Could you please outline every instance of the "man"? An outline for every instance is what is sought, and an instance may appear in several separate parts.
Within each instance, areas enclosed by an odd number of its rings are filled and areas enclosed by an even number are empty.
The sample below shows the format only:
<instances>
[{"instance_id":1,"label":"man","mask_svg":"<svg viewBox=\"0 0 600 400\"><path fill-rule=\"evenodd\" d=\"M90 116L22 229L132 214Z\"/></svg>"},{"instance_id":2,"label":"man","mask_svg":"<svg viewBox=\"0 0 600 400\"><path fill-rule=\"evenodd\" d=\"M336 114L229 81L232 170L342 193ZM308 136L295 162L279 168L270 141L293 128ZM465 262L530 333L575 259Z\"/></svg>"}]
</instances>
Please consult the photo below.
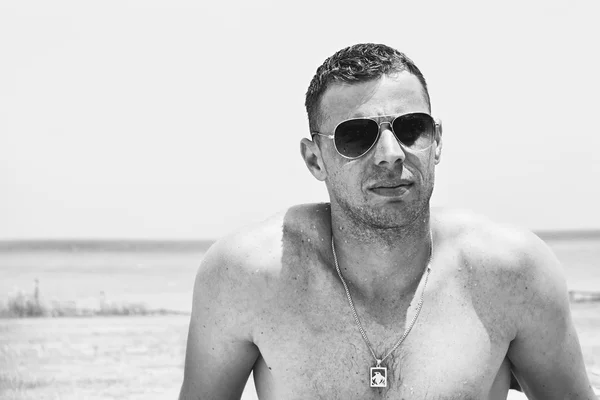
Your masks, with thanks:
<instances>
[{"instance_id":1,"label":"man","mask_svg":"<svg viewBox=\"0 0 600 400\"><path fill-rule=\"evenodd\" d=\"M324 62L311 82L306 98L312 140L301 140L301 155L313 176L326 184L331 204L302 205L216 242L206 255L196 277L181 399L238 399L252 370L259 399L506 399L512 372L531 399L595 399L586 374L578 339L571 320L566 286L557 261L542 241L530 233L494 223L482 217L459 211L430 212L429 202L442 149L442 124L430 116L430 102L425 80L416 66L403 54L384 45L364 44L342 49ZM371 387L376 371L387 377L384 387Z\"/></svg>"}]
</instances>

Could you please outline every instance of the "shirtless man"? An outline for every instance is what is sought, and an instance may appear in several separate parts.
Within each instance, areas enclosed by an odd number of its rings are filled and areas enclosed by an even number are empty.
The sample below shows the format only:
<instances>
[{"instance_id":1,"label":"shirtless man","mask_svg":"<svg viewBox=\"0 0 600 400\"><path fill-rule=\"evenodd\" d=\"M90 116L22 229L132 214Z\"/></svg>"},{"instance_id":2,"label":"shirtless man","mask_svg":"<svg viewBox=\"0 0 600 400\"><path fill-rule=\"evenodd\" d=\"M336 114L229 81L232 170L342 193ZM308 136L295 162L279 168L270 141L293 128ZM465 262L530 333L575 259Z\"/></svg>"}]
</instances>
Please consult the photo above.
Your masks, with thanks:
<instances>
[{"instance_id":1,"label":"shirtless man","mask_svg":"<svg viewBox=\"0 0 600 400\"><path fill-rule=\"evenodd\" d=\"M434 184L434 172L442 151L442 125L430 117L430 103L425 80L415 65L401 53L386 46L366 44L343 49L325 61L312 80L306 98L312 140L301 140L301 154L312 176L326 183L331 203L298 206L216 242L206 254L196 277L181 399L239 399L251 370L260 400L341 399L506 399L512 372L530 399L595 399L585 369L578 339L571 319L565 281L556 258L542 241L527 231L498 224L464 211L431 211L429 203ZM378 366L386 369L386 387L371 388L371 369Z\"/></svg>"}]
</instances>

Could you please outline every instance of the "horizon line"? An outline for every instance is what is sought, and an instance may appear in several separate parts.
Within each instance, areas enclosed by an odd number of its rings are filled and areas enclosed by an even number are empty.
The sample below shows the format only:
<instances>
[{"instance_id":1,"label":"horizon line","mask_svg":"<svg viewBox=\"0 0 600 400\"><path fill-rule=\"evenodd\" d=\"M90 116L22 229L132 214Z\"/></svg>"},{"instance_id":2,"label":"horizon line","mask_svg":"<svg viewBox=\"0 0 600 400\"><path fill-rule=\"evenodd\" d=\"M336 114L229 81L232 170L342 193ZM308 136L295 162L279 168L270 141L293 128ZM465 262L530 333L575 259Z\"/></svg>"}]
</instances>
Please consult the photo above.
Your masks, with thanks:
<instances>
[{"instance_id":1,"label":"horizon line","mask_svg":"<svg viewBox=\"0 0 600 400\"><path fill-rule=\"evenodd\" d=\"M68 238L70 237L47 238L33 237L31 238L0 238L0 243L8 244L9 243L28 243L32 244L37 243L71 243L75 244L96 243L132 243L147 244L161 243L177 245L187 245L212 244L220 238L158 238L126 237L116 238L102 237ZM550 230L530 230L542 239L561 239L584 238L600 238L600 228L598 229L580 229Z\"/></svg>"}]
</instances>

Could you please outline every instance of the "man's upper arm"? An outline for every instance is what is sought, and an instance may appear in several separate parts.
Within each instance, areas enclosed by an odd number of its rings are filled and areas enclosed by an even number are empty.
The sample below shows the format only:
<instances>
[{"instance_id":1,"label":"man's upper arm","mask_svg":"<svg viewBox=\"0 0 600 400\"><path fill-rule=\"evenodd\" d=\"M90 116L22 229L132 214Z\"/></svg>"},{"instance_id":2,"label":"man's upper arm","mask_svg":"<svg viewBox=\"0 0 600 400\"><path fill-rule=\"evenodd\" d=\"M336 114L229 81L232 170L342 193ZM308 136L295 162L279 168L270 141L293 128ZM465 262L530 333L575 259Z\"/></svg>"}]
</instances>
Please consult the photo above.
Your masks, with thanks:
<instances>
[{"instance_id":1,"label":"man's upper arm","mask_svg":"<svg viewBox=\"0 0 600 400\"><path fill-rule=\"evenodd\" d=\"M547 246L535 237L529 243L527 252L523 286L524 300L520 305L519 325L515 339L511 343L508 355L514 367L514 372L522 387L530 399L596 399L587 376L579 342L571 317L566 283L558 261Z\"/></svg>"},{"instance_id":2,"label":"man's upper arm","mask_svg":"<svg viewBox=\"0 0 600 400\"><path fill-rule=\"evenodd\" d=\"M258 350L252 342L250 325L251 313L247 306L248 301L243 297L249 293L243 286L243 274L237 273L241 270L238 260L233 259L227 245L217 243L207 252L197 274L194 289L192 312L189 329L185 361L184 379L179 400L198 399L206 400L219 399L239 399L252 368L258 356Z\"/></svg>"}]
</instances>

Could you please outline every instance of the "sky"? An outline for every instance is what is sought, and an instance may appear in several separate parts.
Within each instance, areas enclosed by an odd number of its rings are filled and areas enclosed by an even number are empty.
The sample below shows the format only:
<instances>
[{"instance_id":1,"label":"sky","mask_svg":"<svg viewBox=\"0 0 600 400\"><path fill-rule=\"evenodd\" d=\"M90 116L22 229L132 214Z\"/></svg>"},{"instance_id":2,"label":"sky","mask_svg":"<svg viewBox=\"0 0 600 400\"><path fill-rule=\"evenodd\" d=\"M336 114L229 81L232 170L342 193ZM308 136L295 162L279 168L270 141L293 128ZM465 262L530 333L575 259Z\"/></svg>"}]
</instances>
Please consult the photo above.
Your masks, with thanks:
<instances>
[{"instance_id":1,"label":"sky","mask_svg":"<svg viewBox=\"0 0 600 400\"><path fill-rule=\"evenodd\" d=\"M442 162L438 165L432 207L469 209L498 221L538 230L600 229L598 94L600 90L599 1L538 0L493 2L458 1L387 2L309 1L290 6L274 1L203 2L174 0L106 1L0 1L0 239L126 238L135 239L214 239L296 204L329 201L324 184L312 178L300 156L299 141L309 134L303 96L317 67L336 50L360 42L384 43L405 53L418 65L428 81L433 115L442 119L444 127Z\"/></svg>"}]
</instances>

